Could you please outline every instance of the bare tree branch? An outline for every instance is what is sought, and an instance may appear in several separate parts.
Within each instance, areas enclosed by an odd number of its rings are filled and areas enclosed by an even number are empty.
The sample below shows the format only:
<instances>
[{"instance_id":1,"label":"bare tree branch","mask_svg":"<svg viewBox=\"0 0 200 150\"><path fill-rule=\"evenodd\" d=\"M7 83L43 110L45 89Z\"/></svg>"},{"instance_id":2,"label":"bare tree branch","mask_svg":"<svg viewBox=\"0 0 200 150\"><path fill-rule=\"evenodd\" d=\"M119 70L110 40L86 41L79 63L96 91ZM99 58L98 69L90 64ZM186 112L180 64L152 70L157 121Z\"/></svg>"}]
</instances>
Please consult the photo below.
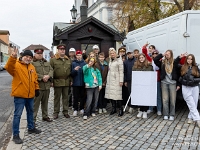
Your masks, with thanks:
<instances>
[{"instance_id":1,"label":"bare tree branch","mask_svg":"<svg viewBox=\"0 0 200 150\"><path fill-rule=\"evenodd\" d=\"M180 4L177 0L174 0L174 1L177 6L179 10L179 12L182 12L183 10Z\"/></svg>"}]
</instances>

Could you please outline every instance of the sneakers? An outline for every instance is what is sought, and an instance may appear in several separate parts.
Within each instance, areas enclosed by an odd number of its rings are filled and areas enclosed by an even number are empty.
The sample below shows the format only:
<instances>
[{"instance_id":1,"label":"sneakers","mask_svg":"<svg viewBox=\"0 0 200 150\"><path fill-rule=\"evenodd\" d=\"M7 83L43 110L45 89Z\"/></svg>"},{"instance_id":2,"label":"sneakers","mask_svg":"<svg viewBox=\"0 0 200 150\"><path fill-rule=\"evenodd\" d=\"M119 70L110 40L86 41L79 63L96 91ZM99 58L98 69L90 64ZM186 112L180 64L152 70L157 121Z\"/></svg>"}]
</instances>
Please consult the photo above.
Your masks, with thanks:
<instances>
[{"instance_id":1,"label":"sneakers","mask_svg":"<svg viewBox=\"0 0 200 150\"><path fill-rule=\"evenodd\" d=\"M80 114L83 114L84 112L83 108L81 111L80 109Z\"/></svg>"},{"instance_id":2,"label":"sneakers","mask_svg":"<svg viewBox=\"0 0 200 150\"><path fill-rule=\"evenodd\" d=\"M83 116L83 119L86 120L87 120L87 116Z\"/></svg>"},{"instance_id":3,"label":"sneakers","mask_svg":"<svg viewBox=\"0 0 200 150\"><path fill-rule=\"evenodd\" d=\"M172 121L174 120L174 116L170 116L169 120Z\"/></svg>"},{"instance_id":4,"label":"sneakers","mask_svg":"<svg viewBox=\"0 0 200 150\"><path fill-rule=\"evenodd\" d=\"M193 120L190 118L188 118L188 122L186 123L190 124L193 123Z\"/></svg>"},{"instance_id":5,"label":"sneakers","mask_svg":"<svg viewBox=\"0 0 200 150\"><path fill-rule=\"evenodd\" d=\"M161 111L157 111L157 115L160 116L162 115Z\"/></svg>"},{"instance_id":6,"label":"sneakers","mask_svg":"<svg viewBox=\"0 0 200 150\"><path fill-rule=\"evenodd\" d=\"M133 108L130 107L128 111L129 113L133 113Z\"/></svg>"},{"instance_id":7,"label":"sneakers","mask_svg":"<svg viewBox=\"0 0 200 150\"><path fill-rule=\"evenodd\" d=\"M143 112L143 114L142 118L145 119L147 118L147 112Z\"/></svg>"},{"instance_id":8,"label":"sneakers","mask_svg":"<svg viewBox=\"0 0 200 150\"><path fill-rule=\"evenodd\" d=\"M92 113L92 117L95 117L96 116L95 113Z\"/></svg>"},{"instance_id":9,"label":"sneakers","mask_svg":"<svg viewBox=\"0 0 200 150\"><path fill-rule=\"evenodd\" d=\"M102 109L99 109L99 114L102 114Z\"/></svg>"},{"instance_id":10,"label":"sneakers","mask_svg":"<svg viewBox=\"0 0 200 150\"><path fill-rule=\"evenodd\" d=\"M13 140L15 143L16 144L22 144L23 142L21 138L20 139L19 135L15 135L14 137L13 135Z\"/></svg>"},{"instance_id":11,"label":"sneakers","mask_svg":"<svg viewBox=\"0 0 200 150\"><path fill-rule=\"evenodd\" d=\"M28 132L30 134L34 133L37 134L41 133L42 131L35 128L31 129L29 129Z\"/></svg>"},{"instance_id":12,"label":"sneakers","mask_svg":"<svg viewBox=\"0 0 200 150\"><path fill-rule=\"evenodd\" d=\"M147 110L147 114L149 114L153 112L153 110Z\"/></svg>"},{"instance_id":13,"label":"sneakers","mask_svg":"<svg viewBox=\"0 0 200 150\"><path fill-rule=\"evenodd\" d=\"M104 107L103 109L103 113L107 113L107 111Z\"/></svg>"},{"instance_id":14,"label":"sneakers","mask_svg":"<svg viewBox=\"0 0 200 150\"><path fill-rule=\"evenodd\" d=\"M77 116L77 112L76 110L73 112L73 116Z\"/></svg>"},{"instance_id":15,"label":"sneakers","mask_svg":"<svg viewBox=\"0 0 200 150\"><path fill-rule=\"evenodd\" d=\"M164 116L164 120L168 120L168 116Z\"/></svg>"},{"instance_id":16,"label":"sneakers","mask_svg":"<svg viewBox=\"0 0 200 150\"><path fill-rule=\"evenodd\" d=\"M140 111L139 112L137 115L138 118L141 118L143 113L144 112Z\"/></svg>"}]
</instances>

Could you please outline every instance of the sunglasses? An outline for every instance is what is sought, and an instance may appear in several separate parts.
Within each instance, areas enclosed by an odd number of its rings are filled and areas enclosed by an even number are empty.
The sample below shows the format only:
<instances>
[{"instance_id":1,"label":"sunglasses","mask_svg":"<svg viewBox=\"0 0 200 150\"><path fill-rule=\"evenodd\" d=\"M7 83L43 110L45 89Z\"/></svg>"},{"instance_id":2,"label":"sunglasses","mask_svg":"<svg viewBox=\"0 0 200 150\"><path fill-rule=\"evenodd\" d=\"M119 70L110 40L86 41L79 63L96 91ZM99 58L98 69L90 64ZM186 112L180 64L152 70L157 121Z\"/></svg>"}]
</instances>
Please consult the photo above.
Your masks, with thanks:
<instances>
[{"instance_id":1,"label":"sunglasses","mask_svg":"<svg viewBox=\"0 0 200 150\"><path fill-rule=\"evenodd\" d=\"M57 50L66 50L64 48L60 48Z\"/></svg>"},{"instance_id":2,"label":"sunglasses","mask_svg":"<svg viewBox=\"0 0 200 150\"><path fill-rule=\"evenodd\" d=\"M159 53L152 53L152 55L157 54Z\"/></svg>"}]
</instances>

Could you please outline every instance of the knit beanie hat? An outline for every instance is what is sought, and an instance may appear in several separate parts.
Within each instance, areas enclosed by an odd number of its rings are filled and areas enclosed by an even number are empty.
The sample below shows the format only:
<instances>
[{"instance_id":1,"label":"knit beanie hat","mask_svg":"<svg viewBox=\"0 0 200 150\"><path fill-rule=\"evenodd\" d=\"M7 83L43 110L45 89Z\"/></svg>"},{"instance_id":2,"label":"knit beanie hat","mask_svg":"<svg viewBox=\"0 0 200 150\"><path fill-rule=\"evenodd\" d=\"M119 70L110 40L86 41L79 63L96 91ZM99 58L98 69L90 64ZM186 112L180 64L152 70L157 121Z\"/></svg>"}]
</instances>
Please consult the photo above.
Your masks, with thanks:
<instances>
[{"instance_id":1,"label":"knit beanie hat","mask_svg":"<svg viewBox=\"0 0 200 150\"><path fill-rule=\"evenodd\" d=\"M31 50L25 50L22 55L22 57L27 56L27 55L32 57L33 59L33 52L32 54Z\"/></svg>"}]
</instances>

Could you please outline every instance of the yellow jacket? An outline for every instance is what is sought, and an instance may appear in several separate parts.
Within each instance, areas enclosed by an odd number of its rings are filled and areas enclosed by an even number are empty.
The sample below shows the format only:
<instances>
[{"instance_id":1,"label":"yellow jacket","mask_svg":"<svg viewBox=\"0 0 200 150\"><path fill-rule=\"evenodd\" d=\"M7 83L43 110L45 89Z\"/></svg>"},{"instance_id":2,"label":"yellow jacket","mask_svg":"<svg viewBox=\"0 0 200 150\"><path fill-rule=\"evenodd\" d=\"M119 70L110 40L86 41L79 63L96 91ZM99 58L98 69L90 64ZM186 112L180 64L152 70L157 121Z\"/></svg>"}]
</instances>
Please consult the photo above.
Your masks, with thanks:
<instances>
[{"instance_id":1,"label":"yellow jacket","mask_svg":"<svg viewBox=\"0 0 200 150\"><path fill-rule=\"evenodd\" d=\"M5 68L12 77L13 75L11 96L25 98L31 98L35 97L35 90L39 89L39 87L37 79L38 78L37 75L35 68L32 64L28 64L28 65L23 63L19 60L17 60L17 58L10 57L8 60L7 65L6 63Z\"/></svg>"}]
</instances>

